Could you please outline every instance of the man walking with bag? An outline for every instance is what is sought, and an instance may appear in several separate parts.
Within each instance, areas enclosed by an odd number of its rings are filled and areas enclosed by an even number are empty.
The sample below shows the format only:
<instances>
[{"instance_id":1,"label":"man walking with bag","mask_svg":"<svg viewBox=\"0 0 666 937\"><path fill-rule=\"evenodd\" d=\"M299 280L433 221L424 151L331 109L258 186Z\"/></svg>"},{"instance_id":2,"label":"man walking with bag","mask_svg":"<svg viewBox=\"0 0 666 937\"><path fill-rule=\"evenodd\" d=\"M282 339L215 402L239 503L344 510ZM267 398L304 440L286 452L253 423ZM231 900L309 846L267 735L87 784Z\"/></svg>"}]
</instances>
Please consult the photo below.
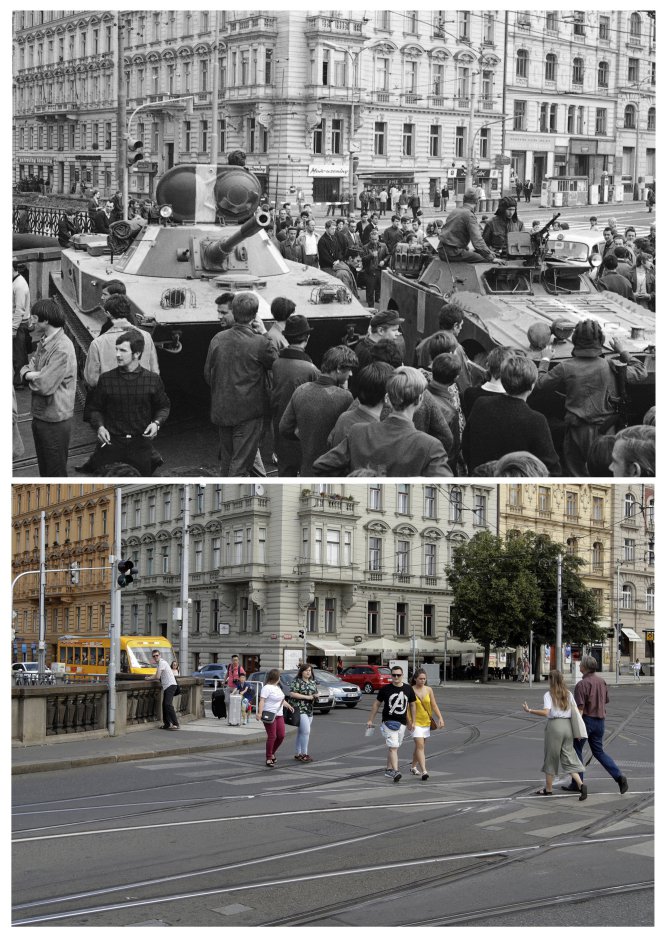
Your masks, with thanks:
<instances>
[{"instance_id":1,"label":"man walking with bag","mask_svg":"<svg viewBox=\"0 0 666 937\"><path fill-rule=\"evenodd\" d=\"M176 677L170 665L162 659L159 650L152 651L152 657L156 670L155 674L145 677L146 680L160 681L163 691L162 712L163 724L160 728L167 729L179 729L179 724L173 704L173 699L178 688Z\"/></svg>"},{"instance_id":2,"label":"man walking with bag","mask_svg":"<svg viewBox=\"0 0 666 937\"><path fill-rule=\"evenodd\" d=\"M617 783L621 794L628 790L628 782L613 759L604 751L603 742L605 727L606 705L609 701L607 684L597 673L597 661L592 655L582 657L581 664L582 679L575 686L574 697L588 733L588 741L593 755ZM581 762L585 739L574 738L574 749ZM579 793L579 788L571 784L560 789ZM580 772L581 781L584 773Z\"/></svg>"},{"instance_id":3,"label":"man walking with bag","mask_svg":"<svg viewBox=\"0 0 666 937\"><path fill-rule=\"evenodd\" d=\"M406 728L413 729L416 721L416 695L412 687L403 682L403 672L400 666L396 665L391 668L392 684L379 688L367 724L368 728L372 727L374 718L380 706L383 705L381 730L388 750L385 776L398 783L402 777L399 769L398 750L404 738Z\"/></svg>"}]
</instances>

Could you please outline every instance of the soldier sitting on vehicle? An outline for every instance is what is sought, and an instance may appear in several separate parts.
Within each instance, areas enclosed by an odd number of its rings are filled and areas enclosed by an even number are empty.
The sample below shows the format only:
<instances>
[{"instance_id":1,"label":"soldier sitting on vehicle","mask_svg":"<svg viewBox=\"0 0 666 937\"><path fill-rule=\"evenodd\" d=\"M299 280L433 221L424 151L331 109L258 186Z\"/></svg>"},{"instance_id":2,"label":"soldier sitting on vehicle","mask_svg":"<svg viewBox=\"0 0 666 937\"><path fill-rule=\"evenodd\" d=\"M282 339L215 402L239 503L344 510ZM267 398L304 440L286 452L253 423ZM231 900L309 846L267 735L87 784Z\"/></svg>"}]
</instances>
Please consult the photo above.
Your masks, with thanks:
<instances>
[{"instance_id":1,"label":"soldier sitting on vehicle","mask_svg":"<svg viewBox=\"0 0 666 937\"><path fill-rule=\"evenodd\" d=\"M499 200L498 209L484 227L482 237L486 244L495 251L506 254L508 247L507 236L509 232L522 231L524 227L523 222L518 219L516 198L504 197Z\"/></svg>"},{"instance_id":2,"label":"soldier sitting on vehicle","mask_svg":"<svg viewBox=\"0 0 666 937\"><path fill-rule=\"evenodd\" d=\"M454 260L469 263L485 263L497 261L497 257L494 251L488 247L483 239L475 213L478 205L478 198L475 191L469 190L464 193L462 207L454 209L450 214L440 234L438 252L441 259L450 261ZM469 249L470 241L473 249Z\"/></svg>"}]
</instances>

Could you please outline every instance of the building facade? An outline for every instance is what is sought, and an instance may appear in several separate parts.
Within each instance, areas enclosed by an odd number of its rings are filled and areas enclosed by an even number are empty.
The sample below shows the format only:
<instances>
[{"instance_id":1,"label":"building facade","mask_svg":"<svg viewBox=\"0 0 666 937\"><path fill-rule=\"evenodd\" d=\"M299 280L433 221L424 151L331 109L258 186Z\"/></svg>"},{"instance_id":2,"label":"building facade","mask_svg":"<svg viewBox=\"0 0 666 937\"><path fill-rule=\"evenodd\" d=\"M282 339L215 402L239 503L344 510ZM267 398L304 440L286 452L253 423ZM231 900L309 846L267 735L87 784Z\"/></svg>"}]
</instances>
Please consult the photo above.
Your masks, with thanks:
<instances>
[{"instance_id":1,"label":"building facade","mask_svg":"<svg viewBox=\"0 0 666 937\"><path fill-rule=\"evenodd\" d=\"M444 487L436 485L317 485L316 490L302 485L189 485L189 669L239 653L246 667L284 666L291 653L304 647L298 631L307 634L309 658L332 663L339 654L351 664L355 659L354 645L370 638L383 637L394 639L409 657L412 637L416 639L420 660L443 660L444 635L448 628L450 601L444 570L456 545L484 529L496 530L497 487L485 484ZM135 561L141 573L137 584L123 592L123 633L161 633L180 649L181 583L185 485L129 486L123 498L123 551ZM477 648L450 641L448 651L454 663L475 652Z\"/></svg>"},{"instance_id":2,"label":"building facade","mask_svg":"<svg viewBox=\"0 0 666 937\"><path fill-rule=\"evenodd\" d=\"M81 191L81 185L101 187L108 195L119 186L117 156L119 136L127 132L143 143L142 158L130 172L132 194L153 194L155 177L179 162L210 162L211 154L243 149L272 200L323 203L347 200L352 189L395 186L418 192L424 207L436 204L443 184L458 193L474 180L490 195L510 190L512 178L532 179L537 193L546 177L587 177L607 201L611 184L629 194L655 177L655 20L649 12L402 11L232 11L148 10L121 14L84 11L27 11L14 13L14 178L40 177L57 192ZM119 95L126 100L127 125L119 127Z\"/></svg>"},{"instance_id":3,"label":"building facade","mask_svg":"<svg viewBox=\"0 0 666 937\"><path fill-rule=\"evenodd\" d=\"M15 583L12 596L13 618L13 661L37 661L39 645L39 575L41 513L45 514L46 570L45 603L46 664L54 660L58 637L64 634L108 633L110 617L111 572L108 563L114 545L115 488L99 485L77 484L13 484L12 489L12 579L24 573ZM78 576L71 573L71 564L78 564Z\"/></svg>"},{"instance_id":4,"label":"building facade","mask_svg":"<svg viewBox=\"0 0 666 937\"><path fill-rule=\"evenodd\" d=\"M621 657L623 661L634 661L638 658L649 666L654 660L655 588L655 556L654 487L650 485L618 483L612 487L612 528L614 533L613 552L610 560L613 588L615 615L614 621L619 625Z\"/></svg>"}]
</instances>

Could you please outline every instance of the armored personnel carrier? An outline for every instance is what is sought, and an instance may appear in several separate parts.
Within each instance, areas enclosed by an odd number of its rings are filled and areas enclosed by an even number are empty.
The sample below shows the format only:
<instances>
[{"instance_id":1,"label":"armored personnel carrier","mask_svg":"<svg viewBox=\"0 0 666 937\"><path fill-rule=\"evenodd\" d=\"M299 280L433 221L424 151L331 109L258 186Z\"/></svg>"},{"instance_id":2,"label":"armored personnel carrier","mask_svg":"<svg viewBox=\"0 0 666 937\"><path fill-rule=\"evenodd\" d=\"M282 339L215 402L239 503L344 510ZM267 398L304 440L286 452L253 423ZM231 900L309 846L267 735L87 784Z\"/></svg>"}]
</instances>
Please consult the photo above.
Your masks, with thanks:
<instances>
[{"instance_id":1,"label":"armored personnel carrier","mask_svg":"<svg viewBox=\"0 0 666 937\"><path fill-rule=\"evenodd\" d=\"M68 323L81 363L92 339L98 335L106 318L100 306L102 289L112 278L124 281L129 301L143 328L150 331L157 347L163 380L172 393L177 389L190 396L194 385L202 386L203 365L210 340L221 327L215 300L221 293L249 290L257 293L260 317L269 324L271 300L281 295L292 299L314 328L307 351L318 362L326 348L358 337L366 332L370 314L338 279L318 269L286 261L266 233L271 216L260 207L261 189L257 176L240 166L180 165L166 171L156 187L157 214L154 223L139 219L113 223L110 235L75 235L75 246L62 251L61 271L52 276L53 289L66 308Z\"/></svg>"},{"instance_id":2,"label":"armored personnel carrier","mask_svg":"<svg viewBox=\"0 0 666 937\"><path fill-rule=\"evenodd\" d=\"M573 325L587 318L598 320L604 331L609 355L613 354L610 343L614 337L620 338L631 353L646 363L650 377L647 384L631 390L632 408L637 415L654 403L656 319L653 312L615 293L599 290L593 278L594 269L601 263L601 256L593 254L590 260L583 262L573 233L549 233L557 215L538 233L518 232L509 234L504 263L465 263L441 258L437 252L438 237L427 238L425 246L398 244L391 268L382 272L382 307L398 309L405 321L402 327L407 349L406 361L412 362L415 348L422 339L437 331L439 313L445 300L453 302L465 312L464 324L458 338L470 358L481 365L492 347L507 346L529 350L527 332L532 323L541 322L552 328L558 320L566 319ZM552 363L571 354L571 343L563 340L555 346Z\"/></svg>"}]
</instances>

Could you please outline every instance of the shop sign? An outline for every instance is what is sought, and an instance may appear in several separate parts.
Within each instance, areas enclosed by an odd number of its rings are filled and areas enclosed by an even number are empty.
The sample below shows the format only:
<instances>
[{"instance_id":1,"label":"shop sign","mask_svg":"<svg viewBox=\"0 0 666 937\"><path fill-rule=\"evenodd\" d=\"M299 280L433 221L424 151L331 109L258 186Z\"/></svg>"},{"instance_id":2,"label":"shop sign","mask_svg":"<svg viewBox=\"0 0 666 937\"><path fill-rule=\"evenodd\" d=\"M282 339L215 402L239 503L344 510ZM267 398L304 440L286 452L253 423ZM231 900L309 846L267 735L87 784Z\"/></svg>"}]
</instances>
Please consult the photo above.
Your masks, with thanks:
<instances>
[{"instance_id":1,"label":"shop sign","mask_svg":"<svg viewBox=\"0 0 666 937\"><path fill-rule=\"evenodd\" d=\"M339 177L347 174L348 168L344 163L340 162L338 163L316 164L309 164L308 175L311 177Z\"/></svg>"},{"instance_id":2,"label":"shop sign","mask_svg":"<svg viewBox=\"0 0 666 937\"><path fill-rule=\"evenodd\" d=\"M256 173L260 173L265 174L267 171L267 167L265 164L255 163L245 167Z\"/></svg>"}]
</instances>

